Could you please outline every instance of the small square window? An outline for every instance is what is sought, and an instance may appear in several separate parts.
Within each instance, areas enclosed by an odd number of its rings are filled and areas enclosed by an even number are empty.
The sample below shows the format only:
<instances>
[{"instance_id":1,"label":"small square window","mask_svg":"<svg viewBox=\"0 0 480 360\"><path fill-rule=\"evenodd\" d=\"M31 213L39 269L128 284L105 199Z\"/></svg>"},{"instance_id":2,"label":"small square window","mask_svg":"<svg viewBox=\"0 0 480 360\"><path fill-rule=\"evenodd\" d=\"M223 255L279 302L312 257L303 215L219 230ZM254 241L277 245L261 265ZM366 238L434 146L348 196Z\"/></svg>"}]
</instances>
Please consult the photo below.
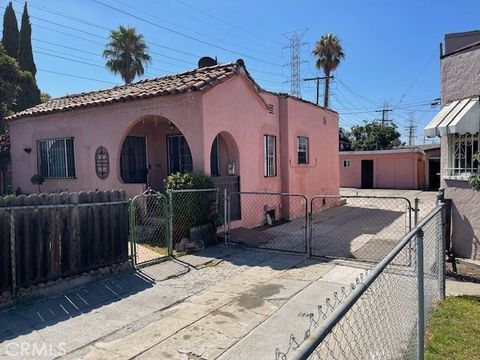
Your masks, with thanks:
<instances>
[{"instance_id":1,"label":"small square window","mask_svg":"<svg viewBox=\"0 0 480 360\"><path fill-rule=\"evenodd\" d=\"M351 167L351 160L343 160L343 167L346 168Z\"/></svg>"},{"instance_id":2,"label":"small square window","mask_svg":"<svg viewBox=\"0 0 480 360\"><path fill-rule=\"evenodd\" d=\"M37 141L37 159L38 173L46 179L59 178L75 178L74 140L73 136L67 138L43 139Z\"/></svg>"}]
</instances>

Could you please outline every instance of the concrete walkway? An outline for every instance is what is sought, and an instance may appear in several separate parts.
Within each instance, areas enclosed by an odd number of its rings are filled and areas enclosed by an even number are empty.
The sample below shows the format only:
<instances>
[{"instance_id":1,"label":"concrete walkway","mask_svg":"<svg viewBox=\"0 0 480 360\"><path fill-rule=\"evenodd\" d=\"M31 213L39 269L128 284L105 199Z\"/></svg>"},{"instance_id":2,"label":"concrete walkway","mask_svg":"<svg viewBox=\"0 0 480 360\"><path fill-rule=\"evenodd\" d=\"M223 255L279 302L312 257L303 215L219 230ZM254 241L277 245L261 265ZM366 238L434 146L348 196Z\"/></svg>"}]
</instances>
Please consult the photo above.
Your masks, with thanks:
<instances>
[{"instance_id":1,"label":"concrete walkway","mask_svg":"<svg viewBox=\"0 0 480 360\"><path fill-rule=\"evenodd\" d=\"M466 282L451 280L446 280L446 296L450 296L471 295L480 296L480 283L476 283Z\"/></svg>"},{"instance_id":2,"label":"concrete walkway","mask_svg":"<svg viewBox=\"0 0 480 360\"><path fill-rule=\"evenodd\" d=\"M189 267L172 261L147 267L140 273L123 274L46 300L20 306L0 313L0 358L39 358L32 345L44 346L46 353L42 353L41 359L60 357L70 359L215 359L222 355L231 359L254 359L273 358L277 347L282 349L288 346L291 333L303 334L309 323L305 315L312 312L336 291L354 281L363 270L331 262L307 260L305 256L237 248L214 247L197 254L180 258L191 266ZM27 352L19 352L20 344L27 344Z\"/></svg>"}]
</instances>

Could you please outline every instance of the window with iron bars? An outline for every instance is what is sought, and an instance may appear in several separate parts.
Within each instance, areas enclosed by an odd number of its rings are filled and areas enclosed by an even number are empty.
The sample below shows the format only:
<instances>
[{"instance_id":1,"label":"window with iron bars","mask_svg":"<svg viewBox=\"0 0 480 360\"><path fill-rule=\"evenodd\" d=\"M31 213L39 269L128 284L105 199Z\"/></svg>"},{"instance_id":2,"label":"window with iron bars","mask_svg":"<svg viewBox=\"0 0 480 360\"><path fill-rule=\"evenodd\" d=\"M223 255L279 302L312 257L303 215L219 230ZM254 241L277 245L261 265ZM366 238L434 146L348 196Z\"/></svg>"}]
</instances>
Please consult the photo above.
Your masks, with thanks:
<instances>
[{"instance_id":1,"label":"window with iron bars","mask_svg":"<svg viewBox=\"0 0 480 360\"><path fill-rule=\"evenodd\" d=\"M447 172L447 176L466 178L479 171L479 165L478 161L474 159L474 155L480 150L479 145L479 132L475 134L466 133L462 135L456 134L449 135L448 142L449 140L449 152L448 154L449 158Z\"/></svg>"},{"instance_id":2,"label":"window with iron bars","mask_svg":"<svg viewBox=\"0 0 480 360\"><path fill-rule=\"evenodd\" d=\"M264 177L272 177L276 176L276 137L272 135L264 135L264 160L265 166Z\"/></svg>"},{"instance_id":3,"label":"window with iron bars","mask_svg":"<svg viewBox=\"0 0 480 360\"><path fill-rule=\"evenodd\" d=\"M51 178L73 178L76 176L75 171L74 146L74 137L69 137L67 138L45 139L37 140L37 159L38 173L46 179Z\"/></svg>"}]
</instances>

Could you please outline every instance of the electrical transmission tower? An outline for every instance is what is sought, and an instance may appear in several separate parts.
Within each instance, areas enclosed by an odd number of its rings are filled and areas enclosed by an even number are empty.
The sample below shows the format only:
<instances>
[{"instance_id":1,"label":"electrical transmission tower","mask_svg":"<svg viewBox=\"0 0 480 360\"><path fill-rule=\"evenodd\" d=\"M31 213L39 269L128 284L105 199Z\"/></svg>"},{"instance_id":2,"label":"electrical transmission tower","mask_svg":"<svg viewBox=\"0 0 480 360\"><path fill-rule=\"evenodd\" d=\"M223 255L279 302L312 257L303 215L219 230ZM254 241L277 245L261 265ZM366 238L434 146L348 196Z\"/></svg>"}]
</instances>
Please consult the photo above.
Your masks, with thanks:
<instances>
[{"instance_id":1,"label":"electrical transmission tower","mask_svg":"<svg viewBox=\"0 0 480 360\"><path fill-rule=\"evenodd\" d=\"M301 60L301 49L303 45L308 45L308 43L300 41L308 30L309 29L302 29L282 34L289 40L289 45L283 48L290 48L290 62L284 66L290 66L290 86L291 84L290 94L301 98L301 83L300 68L301 64L307 62Z\"/></svg>"},{"instance_id":2,"label":"electrical transmission tower","mask_svg":"<svg viewBox=\"0 0 480 360\"><path fill-rule=\"evenodd\" d=\"M393 111L394 110L390 109L387 103L385 103L383 109L377 110L374 111L377 112L382 113L382 118L380 119L376 119L376 121L381 121L381 125L384 126L385 126L385 124L389 122L393 122L393 120L389 120L388 117L388 113Z\"/></svg>"},{"instance_id":3,"label":"electrical transmission tower","mask_svg":"<svg viewBox=\"0 0 480 360\"><path fill-rule=\"evenodd\" d=\"M409 115L410 115L409 119L408 124L405 129L406 129L407 134L408 138L408 145L414 145L416 141L416 134L417 126L415 125L414 114L412 111Z\"/></svg>"}]
</instances>

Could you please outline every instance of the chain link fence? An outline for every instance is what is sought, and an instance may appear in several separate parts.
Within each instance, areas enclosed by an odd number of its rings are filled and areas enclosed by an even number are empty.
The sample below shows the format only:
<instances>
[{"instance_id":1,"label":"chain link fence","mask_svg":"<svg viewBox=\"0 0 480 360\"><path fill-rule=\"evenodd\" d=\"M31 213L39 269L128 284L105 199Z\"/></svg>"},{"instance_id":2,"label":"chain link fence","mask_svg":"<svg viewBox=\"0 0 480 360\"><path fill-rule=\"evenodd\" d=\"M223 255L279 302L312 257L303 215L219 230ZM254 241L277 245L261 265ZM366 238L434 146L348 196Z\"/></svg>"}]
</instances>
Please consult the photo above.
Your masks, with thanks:
<instances>
[{"instance_id":1,"label":"chain link fence","mask_svg":"<svg viewBox=\"0 0 480 360\"><path fill-rule=\"evenodd\" d=\"M290 252L307 253L307 225L308 221L307 212L307 199L304 195L277 193L242 192L229 194L227 198L227 244ZM232 217L233 209L239 205L241 209L235 210L235 214L241 213L241 216Z\"/></svg>"},{"instance_id":2,"label":"chain link fence","mask_svg":"<svg viewBox=\"0 0 480 360\"><path fill-rule=\"evenodd\" d=\"M362 261L377 262L384 257L397 245L399 241L412 227L412 205L407 198L399 197L350 196L316 196L311 199L311 211L310 215L311 233L311 255L316 256L336 258L348 258ZM408 254L405 252L403 262L410 260Z\"/></svg>"},{"instance_id":3,"label":"chain link fence","mask_svg":"<svg viewBox=\"0 0 480 360\"><path fill-rule=\"evenodd\" d=\"M373 268L369 270L348 288L343 288L341 292L318 307L315 313L310 314L309 321L303 334L291 334L284 348L276 348L275 355L276 360L307 359L408 359L422 358L425 332L425 324L435 304L445 296L444 275L444 240L445 208L442 203L427 216L411 231ZM403 264L403 251L408 248L412 248L413 260L410 264Z\"/></svg>"},{"instance_id":4,"label":"chain link fence","mask_svg":"<svg viewBox=\"0 0 480 360\"><path fill-rule=\"evenodd\" d=\"M136 265L143 265L148 264L163 258L169 255L169 231L168 208L168 202L166 196L158 192L149 189L142 194L136 196L131 200L130 207L130 225L131 249L132 257Z\"/></svg>"},{"instance_id":5,"label":"chain link fence","mask_svg":"<svg viewBox=\"0 0 480 360\"><path fill-rule=\"evenodd\" d=\"M172 190L168 190L165 194L149 189L142 194L135 196L130 203L130 226L131 254L137 267L147 265L169 258L202 249L206 246L216 243L217 227L223 223L223 217L218 213L218 189Z\"/></svg>"}]
</instances>

